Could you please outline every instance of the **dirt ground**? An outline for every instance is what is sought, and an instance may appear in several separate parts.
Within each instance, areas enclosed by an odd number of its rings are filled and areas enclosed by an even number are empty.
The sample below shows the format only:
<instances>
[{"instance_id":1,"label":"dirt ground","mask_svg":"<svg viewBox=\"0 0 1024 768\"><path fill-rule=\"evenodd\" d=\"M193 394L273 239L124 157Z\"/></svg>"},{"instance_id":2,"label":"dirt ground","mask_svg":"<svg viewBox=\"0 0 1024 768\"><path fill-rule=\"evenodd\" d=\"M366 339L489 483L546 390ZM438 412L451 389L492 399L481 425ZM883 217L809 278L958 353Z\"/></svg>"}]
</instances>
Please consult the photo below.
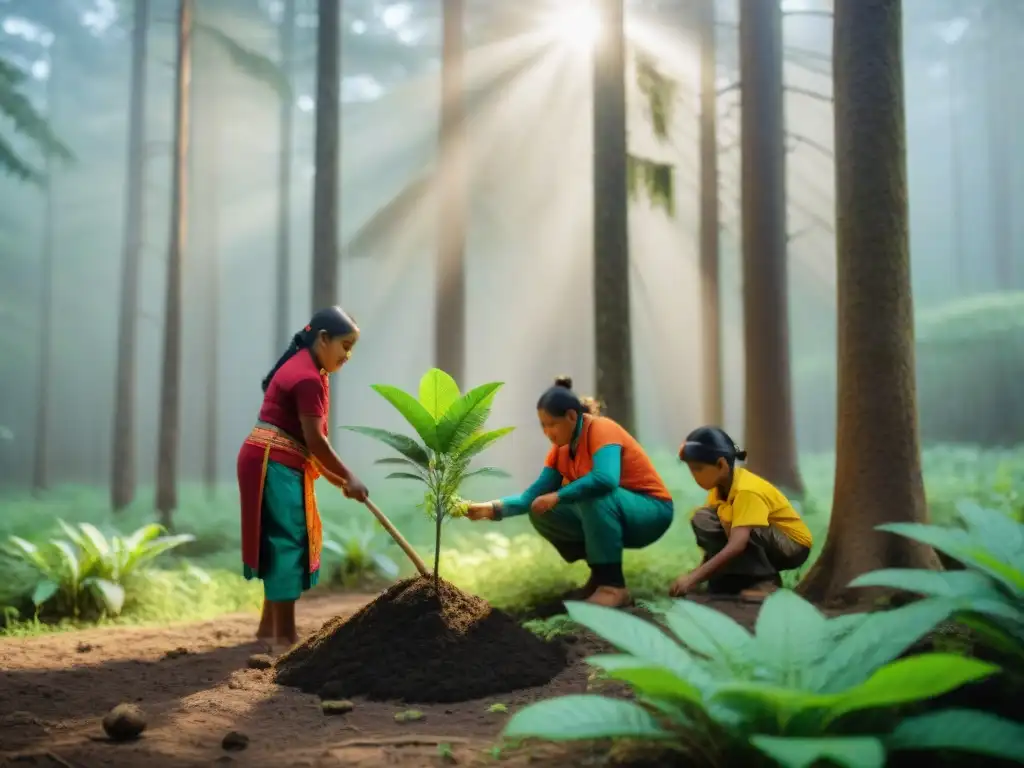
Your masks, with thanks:
<instances>
[{"instance_id":1,"label":"dirt ground","mask_svg":"<svg viewBox=\"0 0 1024 768\"><path fill-rule=\"evenodd\" d=\"M261 650L253 640L255 618L250 615L229 615L207 622L148 628L99 629L26 639L0 639L0 766L92 767L149 765L164 768L191 766L395 766L417 768L446 765L495 765L492 750L508 715L487 711L492 704L502 703L512 711L538 699L585 691L588 669L581 659L594 649L578 642L569 667L548 685L488 699L457 704L414 706L356 701L354 711L344 715L323 715L317 698L272 683L270 671L248 669L248 658ZM312 633L333 616L353 613L374 597L370 595L326 595L299 602L300 633ZM148 728L135 742L117 744L107 741L100 724L104 714L120 702L137 703L147 716ZM501 761L503 765L561 766L598 764L592 747L569 754L561 748L542 748ZM727 603L725 609L749 626L756 615L756 606ZM232 730L249 737L244 750L225 750L221 741ZM397 723L395 715L412 707L424 714L420 721Z\"/></svg>"}]
</instances>

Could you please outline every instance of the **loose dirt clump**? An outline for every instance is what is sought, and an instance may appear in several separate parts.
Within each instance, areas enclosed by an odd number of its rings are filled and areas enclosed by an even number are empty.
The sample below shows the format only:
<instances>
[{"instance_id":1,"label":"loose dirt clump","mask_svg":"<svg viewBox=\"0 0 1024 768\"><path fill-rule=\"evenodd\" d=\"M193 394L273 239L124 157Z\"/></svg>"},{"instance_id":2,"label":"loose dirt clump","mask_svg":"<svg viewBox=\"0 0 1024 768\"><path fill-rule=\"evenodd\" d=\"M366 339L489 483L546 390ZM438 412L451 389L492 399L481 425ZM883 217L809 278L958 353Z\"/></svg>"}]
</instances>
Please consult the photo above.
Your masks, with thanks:
<instances>
[{"instance_id":1,"label":"loose dirt clump","mask_svg":"<svg viewBox=\"0 0 1024 768\"><path fill-rule=\"evenodd\" d=\"M330 699L362 697L375 701L393 700L426 703L444 703L464 701L546 684L568 665L562 644L547 643L519 625L511 616L441 580L439 595L432 579L418 578L397 583L351 617L338 617L326 623L319 631L277 661L276 682Z\"/></svg>"}]
</instances>

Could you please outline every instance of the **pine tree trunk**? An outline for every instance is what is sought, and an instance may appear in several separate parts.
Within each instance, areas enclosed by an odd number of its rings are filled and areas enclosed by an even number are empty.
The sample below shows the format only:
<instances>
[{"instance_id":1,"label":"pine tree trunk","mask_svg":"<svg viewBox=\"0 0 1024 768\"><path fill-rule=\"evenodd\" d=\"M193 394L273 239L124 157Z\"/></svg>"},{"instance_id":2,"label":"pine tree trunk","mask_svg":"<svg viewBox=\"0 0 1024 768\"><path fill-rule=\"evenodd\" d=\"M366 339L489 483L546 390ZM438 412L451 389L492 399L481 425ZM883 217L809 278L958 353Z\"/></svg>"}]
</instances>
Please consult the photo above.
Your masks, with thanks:
<instances>
[{"instance_id":1,"label":"pine tree trunk","mask_svg":"<svg viewBox=\"0 0 1024 768\"><path fill-rule=\"evenodd\" d=\"M708 424L722 425L724 420L720 293L720 230L717 113L717 67L715 13L715 0L700 0L697 5L701 68L700 104L700 261L703 358L702 362L703 382L704 419Z\"/></svg>"},{"instance_id":2,"label":"pine tree trunk","mask_svg":"<svg viewBox=\"0 0 1024 768\"><path fill-rule=\"evenodd\" d=\"M464 53L464 0L446 0L443 9L443 42L441 88L439 173L439 220L435 294L435 358L437 367L449 373L461 386L465 387L466 341L466 290L465 249L467 218L467 148L466 144L463 65Z\"/></svg>"},{"instance_id":3,"label":"pine tree trunk","mask_svg":"<svg viewBox=\"0 0 1024 768\"><path fill-rule=\"evenodd\" d=\"M596 394L605 403L605 413L631 432L635 429L630 294L627 163L627 121L625 76L626 54L624 27L624 0L594 0L601 19L602 36L593 53L593 169L594 217L593 221L595 372Z\"/></svg>"},{"instance_id":4,"label":"pine tree trunk","mask_svg":"<svg viewBox=\"0 0 1024 768\"><path fill-rule=\"evenodd\" d=\"M177 502L177 479L181 410L182 304L184 248L187 237L187 178L189 151L191 67L194 0L180 0L177 24L177 61L175 81L174 126L169 244L168 248L162 369L159 420L156 506L162 524L170 529Z\"/></svg>"},{"instance_id":5,"label":"pine tree trunk","mask_svg":"<svg viewBox=\"0 0 1024 768\"><path fill-rule=\"evenodd\" d=\"M43 239L41 247L41 284L38 353L39 359L33 476L33 492L40 493L49 488L49 471L48 467L53 349L53 313L55 238L55 219L53 179L54 165L52 156L47 152L44 161L45 178L43 188ZM50 50L50 65L46 86L46 110L51 126L55 126L54 116L57 86L55 81L56 65L56 48L62 41L56 39Z\"/></svg>"},{"instance_id":6,"label":"pine tree trunk","mask_svg":"<svg viewBox=\"0 0 1024 768\"><path fill-rule=\"evenodd\" d=\"M879 568L936 568L939 564L933 550L874 528L884 522L923 522L927 518L921 466L916 401L913 312L908 235L908 202L902 44L901 0L835 0L834 59L838 314L838 425L835 488L829 532L821 556L799 588L807 597L820 602L852 597L846 585L860 574Z\"/></svg>"},{"instance_id":7,"label":"pine tree trunk","mask_svg":"<svg viewBox=\"0 0 1024 768\"><path fill-rule=\"evenodd\" d=\"M319 14L316 87L315 170L313 210L312 312L337 304L339 293L339 217L340 113L339 85L340 77L340 3L336 0L318 0Z\"/></svg>"},{"instance_id":8,"label":"pine tree trunk","mask_svg":"<svg viewBox=\"0 0 1024 768\"><path fill-rule=\"evenodd\" d=\"M291 238L291 188L294 135L294 95L290 92L287 98L281 98L279 124L278 189L276 272L275 336L272 352L277 356L289 344L292 333L289 326L290 282L290 270L289 265ZM279 31L280 65L291 87L293 80L294 43L296 22L296 0L285 0L283 14Z\"/></svg>"},{"instance_id":9,"label":"pine tree trunk","mask_svg":"<svg viewBox=\"0 0 1024 768\"><path fill-rule=\"evenodd\" d=\"M206 267L207 328L204 336L206 344L206 400L204 453L204 479L208 498L212 501L216 497L217 477L218 411L220 348L220 253L221 249L220 234L221 196L220 192L221 160L223 150L224 115L219 106L217 87L222 82L218 72L209 76L213 86L210 100L207 104L208 116L207 121L209 148L209 160L205 204L207 228L203 250Z\"/></svg>"},{"instance_id":10,"label":"pine tree trunk","mask_svg":"<svg viewBox=\"0 0 1024 768\"><path fill-rule=\"evenodd\" d=\"M750 452L749 468L789 492L800 494L804 489L798 467L792 397L789 328L787 263L787 212L783 86L782 13L778 1L741 0L739 33L741 86L741 187L744 333L745 363L745 414L744 447Z\"/></svg>"},{"instance_id":11,"label":"pine tree trunk","mask_svg":"<svg viewBox=\"0 0 1024 768\"><path fill-rule=\"evenodd\" d=\"M115 393L111 479L111 505L115 512L124 509L133 501L136 484L135 425L136 391L136 344L139 306L138 298L143 232L146 158L145 154L148 35L150 0L135 0L133 18L126 187L125 192L125 222L119 314L117 365Z\"/></svg>"}]
</instances>

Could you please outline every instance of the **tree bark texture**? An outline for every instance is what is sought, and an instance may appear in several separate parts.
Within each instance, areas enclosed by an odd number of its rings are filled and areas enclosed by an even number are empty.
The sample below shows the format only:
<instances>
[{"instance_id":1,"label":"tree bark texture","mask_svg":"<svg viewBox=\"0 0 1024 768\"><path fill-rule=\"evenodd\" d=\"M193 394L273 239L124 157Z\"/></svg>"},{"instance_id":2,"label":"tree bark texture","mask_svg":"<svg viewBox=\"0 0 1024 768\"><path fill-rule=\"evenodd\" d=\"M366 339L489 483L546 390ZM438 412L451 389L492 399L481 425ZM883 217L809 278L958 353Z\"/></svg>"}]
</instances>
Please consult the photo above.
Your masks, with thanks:
<instances>
[{"instance_id":1,"label":"tree bark texture","mask_svg":"<svg viewBox=\"0 0 1024 768\"><path fill-rule=\"evenodd\" d=\"M783 84L782 17L780 5L772 0L741 0L739 32L741 87L741 197L745 373L745 421L744 440L751 470L790 492L802 494L804 485L798 469L792 396L788 305L786 184Z\"/></svg>"},{"instance_id":2,"label":"tree bark texture","mask_svg":"<svg viewBox=\"0 0 1024 768\"><path fill-rule=\"evenodd\" d=\"M625 76L626 60L623 0L595 0L601 19L602 37L595 47L593 57L593 96L594 288L595 378L597 397L603 401L606 414L632 433L635 424L631 327L627 163L627 121Z\"/></svg>"},{"instance_id":3,"label":"tree bark texture","mask_svg":"<svg viewBox=\"0 0 1024 768\"><path fill-rule=\"evenodd\" d=\"M170 528L177 502L178 456L180 440L182 355L182 296L185 243L187 239L187 204L190 113L191 66L194 0L180 0L177 24L177 64L175 81L174 132L171 192L170 230L167 263L163 356L160 398L156 501L161 523Z\"/></svg>"},{"instance_id":4,"label":"tree bark texture","mask_svg":"<svg viewBox=\"0 0 1024 768\"><path fill-rule=\"evenodd\" d=\"M445 0L443 11L443 39L440 122L438 244L435 280L435 359L437 367L449 373L461 387L465 389L466 341L466 277L465 252L467 217L467 139L465 123L464 50L464 0Z\"/></svg>"},{"instance_id":5,"label":"tree bark texture","mask_svg":"<svg viewBox=\"0 0 1024 768\"><path fill-rule=\"evenodd\" d=\"M821 602L852 597L846 584L862 573L881 568L938 568L935 552L904 538L874 530L884 522L924 522L927 517L920 457L915 385L913 306L910 275L905 121L900 0L836 0L834 40L837 268L838 296L838 428L835 487L830 527L822 554L799 588L808 598Z\"/></svg>"},{"instance_id":6,"label":"tree bark texture","mask_svg":"<svg viewBox=\"0 0 1024 768\"><path fill-rule=\"evenodd\" d=\"M316 118L314 155L315 171L313 202L312 313L339 303L340 106L340 0L319 0L319 8L316 90Z\"/></svg>"},{"instance_id":7,"label":"tree bark texture","mask_svg":"<svg viewBox=\"0 0 1024 768\"><path fill-rule=\"evenodd\" d=\"M131 64L124 235L118 328L117 368L115 392L111 478L111 504L115 512L124 509L133 501L136 484L135 412L136 406L136 355L138 316L138 297L143 236L146 158L145 154L148 33L150 10L150 0L134 0Z\"/></svg>"},{"instance_id":8,"label":"tree bark texture","mask_svg":"<svg viewBox=\"0 0 1024 768\"><path fill-rule=\"evenodd\" d=\"M279 148L277 178L278 199L275 286L276 291L275 312L275 330L272 351L272 355L278 355L288 346L293 332L289 325L290 283L291 209L291 193L294 134L294 94L289 92L286 98L281 99L279 119ZM283 14L279 31L280 65L290 87L293 83L294 43L296 24L296 0L285 0Z\"/></svg>"}]
</instances>

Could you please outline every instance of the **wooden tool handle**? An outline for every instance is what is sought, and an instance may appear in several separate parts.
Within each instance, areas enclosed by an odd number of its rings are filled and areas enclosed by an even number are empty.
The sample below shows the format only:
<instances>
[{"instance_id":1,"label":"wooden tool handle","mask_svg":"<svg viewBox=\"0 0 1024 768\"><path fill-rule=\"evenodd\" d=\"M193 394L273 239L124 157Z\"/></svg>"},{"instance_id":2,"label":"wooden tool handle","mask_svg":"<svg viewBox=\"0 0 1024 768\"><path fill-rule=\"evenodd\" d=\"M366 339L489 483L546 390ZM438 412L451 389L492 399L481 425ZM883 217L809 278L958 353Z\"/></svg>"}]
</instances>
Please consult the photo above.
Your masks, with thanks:
<instances>
[{"instance_id":1,"label":"wooden tool handle","mask_svg":"<svg viewBox=\"0 0 1024 768\"><path fill-rule=\"evenodd\" d=\"M430 572L424 562L415 550L377 506L368 498L364 502L365 505L399 546L417 569L421 576L429 576Z\"/></svg>"}]
</instances>

